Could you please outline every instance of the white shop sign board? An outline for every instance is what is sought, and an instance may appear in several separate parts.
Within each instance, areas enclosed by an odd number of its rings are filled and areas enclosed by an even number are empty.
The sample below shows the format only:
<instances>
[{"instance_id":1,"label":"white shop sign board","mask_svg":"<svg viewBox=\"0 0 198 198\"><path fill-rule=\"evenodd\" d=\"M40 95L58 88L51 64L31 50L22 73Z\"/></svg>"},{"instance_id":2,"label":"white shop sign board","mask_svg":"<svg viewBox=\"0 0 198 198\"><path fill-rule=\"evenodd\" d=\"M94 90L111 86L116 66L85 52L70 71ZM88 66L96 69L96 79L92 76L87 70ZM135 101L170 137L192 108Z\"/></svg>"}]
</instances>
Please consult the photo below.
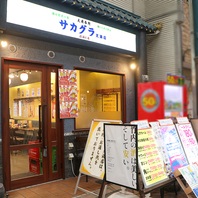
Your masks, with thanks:
<instances>
[{"instance_id":1,"label":"white shop sign board","mask_svg":"<svg viewBox=\"0 0 198 198\"><path fill-rule=\"evenodd\" d=\"M104 124L104 128L105 148L105 178L107 182L113 183L119 185L137 190L138 188L138 162L137 157L138 159L137 138L137 125L125 124L116 125L114 124Z\"/></svg>"},{"instance_id":2,"label":"white shop sign board","mask_svg":"<svg viewBox=\"0 0 198 198\"><path fill-rule=\"evenodd\" d=\"M23 0L7 0L7 15L6 22L22 26L44 31L80 40L84 40L88 42L92 42L108 46L114 47L120 49L125 50L136 53L136 34L131 33L99 23L64 12L46 7L30 2Z\"/></svg>"}]
</instances>

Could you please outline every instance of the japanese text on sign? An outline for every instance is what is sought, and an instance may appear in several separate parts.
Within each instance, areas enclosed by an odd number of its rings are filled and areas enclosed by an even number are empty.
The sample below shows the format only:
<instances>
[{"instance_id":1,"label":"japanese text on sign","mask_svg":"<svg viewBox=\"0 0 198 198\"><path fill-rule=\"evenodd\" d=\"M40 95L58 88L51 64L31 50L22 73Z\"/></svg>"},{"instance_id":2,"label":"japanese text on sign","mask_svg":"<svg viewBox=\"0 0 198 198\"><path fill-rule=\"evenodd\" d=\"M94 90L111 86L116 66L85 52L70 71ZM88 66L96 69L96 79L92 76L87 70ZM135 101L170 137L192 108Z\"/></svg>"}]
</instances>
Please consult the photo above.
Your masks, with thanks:
<instances>
[{"instance_id":1,"label":"japanese text on sign","mask_svg":"<svg viewBox=\"0 0 198 198\"><path fill-rule=\"evenodd\" d=\"M107 181L135 189L137 189L137 179L138 181L137 172L137 126L131 125L121 125L105 124L105 155L106 177L106 181Z\"/></svg>"},{"instance_id":2,"label":"japanese text on sign","mask_svg":"<svg viewBox=\"0 0 198 198\"><path fill-rule=\"evenodd\" d=\"M158 150L157 147L156 142L154 138L152 129L141 129L139 130L138 131L138 157L140 168L142 175L144 183L145 181L145 186L148 187L152 185L160 182L166 179L167 179L167 177L164 171L164 165Z\"/></svg>"}]
</instances>

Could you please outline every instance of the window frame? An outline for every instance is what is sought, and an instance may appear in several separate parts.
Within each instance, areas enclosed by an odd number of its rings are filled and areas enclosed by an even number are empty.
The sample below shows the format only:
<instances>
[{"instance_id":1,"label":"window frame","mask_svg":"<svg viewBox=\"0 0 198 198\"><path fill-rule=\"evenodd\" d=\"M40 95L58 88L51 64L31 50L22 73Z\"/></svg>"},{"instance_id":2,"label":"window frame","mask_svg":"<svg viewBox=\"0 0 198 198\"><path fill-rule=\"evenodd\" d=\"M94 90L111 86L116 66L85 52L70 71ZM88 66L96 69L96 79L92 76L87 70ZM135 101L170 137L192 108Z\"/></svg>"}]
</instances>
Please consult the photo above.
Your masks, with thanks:
<instances>
[{"instance_id":1,"label":"window frame","mask_svg":"<svg viewBox=\"0 0 198 198\"><path fill-rule=\"evenodd\" d=\"M122 73L110 71L102 70L87 68L78 67L74 67L74 70L78 70L85 71L93 72L104 73L108 74L119 75L121 78L121 94L120 92L121 96L121 119L123 123L126 123L126 78L125 73ZM84 132L88 132L90 128L80 128L76 129L76 119L75 117L74 124L74 130L72 131L73 133Z\"/></svg>"}]
</instances>

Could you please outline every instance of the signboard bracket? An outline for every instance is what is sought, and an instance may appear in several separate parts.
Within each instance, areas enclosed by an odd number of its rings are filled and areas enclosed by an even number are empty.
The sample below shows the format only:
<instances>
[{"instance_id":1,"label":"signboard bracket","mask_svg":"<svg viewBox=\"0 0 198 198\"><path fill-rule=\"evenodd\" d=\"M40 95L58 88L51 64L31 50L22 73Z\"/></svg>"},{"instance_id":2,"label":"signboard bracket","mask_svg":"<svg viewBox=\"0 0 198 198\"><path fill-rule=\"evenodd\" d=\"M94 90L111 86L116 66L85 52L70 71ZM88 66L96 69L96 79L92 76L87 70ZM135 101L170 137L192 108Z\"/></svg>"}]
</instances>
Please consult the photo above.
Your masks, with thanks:
<instances>
[{"instance_id":1,"label":"signboard bracket","mask_svg":"<svg viewBox=\"0 0 198 198\"><path fill-rule=\"evenodd\" d=\"M175 184L176 179L174 178L170 178L170 179L156 185L148 188L144 188L143 182L142 179L141 174L139 174L139 182L138 180L139 190L140 198L144 198L146 194L147 194L157 189L160 189L160 197L163 198L164 196L164 187L172 183L173 181ZM175 192L176 196L177 194L177 192L174 184Z\"/></svg>"},{"instance_id":2,"label":"signboard bracket","mask_svg":"<svg viewBox=\"0 0 198 198\"><path fill-rule=\"evenodd\" d=\"M173 172L173 174L176 179L185 193L188 198L191 198L195 196L190 195L192 192L193 194L193 192L190 186L186 187L180 178L181 174L182 175L178 169L177 170Z\"/></svg>"}]
</instances>

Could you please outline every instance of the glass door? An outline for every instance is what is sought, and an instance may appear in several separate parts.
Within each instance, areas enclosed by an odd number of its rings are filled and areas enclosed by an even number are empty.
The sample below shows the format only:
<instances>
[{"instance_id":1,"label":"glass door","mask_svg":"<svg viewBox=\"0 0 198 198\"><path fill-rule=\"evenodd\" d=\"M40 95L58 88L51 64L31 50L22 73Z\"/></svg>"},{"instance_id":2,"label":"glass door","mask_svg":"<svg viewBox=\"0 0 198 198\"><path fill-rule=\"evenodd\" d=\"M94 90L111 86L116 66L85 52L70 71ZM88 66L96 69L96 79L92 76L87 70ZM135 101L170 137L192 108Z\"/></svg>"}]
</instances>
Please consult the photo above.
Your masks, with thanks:
<instances>
[{"instance_id":1,"label":"glass door","mask_svg":"<svg viewBox=\"0 0 198 198\"><path fill-rule=\"evenodd\" d=\"M5 121L3 128L5 132L3 135L3 139L5 139L9 146L3 145L6 150L3 154L3 161L7 160L10 164L4 168L6 168L6 172L4 176L7 180L5 182L6 189L8 190L57 179L61 177L61 160L58 152L61 150L57 145L59 145L60 135L60 123L58 118L57 120L58 111L57 72L58 68L54 67L35 64L27 64L10 61L4 67L4 72L8 74L4 78L4 82L7 82L9 105L5 104L4 110L9 112L5 116L6 123ZM4 86L3 90L7 88Z\"/></svg>"}]
</instances>

